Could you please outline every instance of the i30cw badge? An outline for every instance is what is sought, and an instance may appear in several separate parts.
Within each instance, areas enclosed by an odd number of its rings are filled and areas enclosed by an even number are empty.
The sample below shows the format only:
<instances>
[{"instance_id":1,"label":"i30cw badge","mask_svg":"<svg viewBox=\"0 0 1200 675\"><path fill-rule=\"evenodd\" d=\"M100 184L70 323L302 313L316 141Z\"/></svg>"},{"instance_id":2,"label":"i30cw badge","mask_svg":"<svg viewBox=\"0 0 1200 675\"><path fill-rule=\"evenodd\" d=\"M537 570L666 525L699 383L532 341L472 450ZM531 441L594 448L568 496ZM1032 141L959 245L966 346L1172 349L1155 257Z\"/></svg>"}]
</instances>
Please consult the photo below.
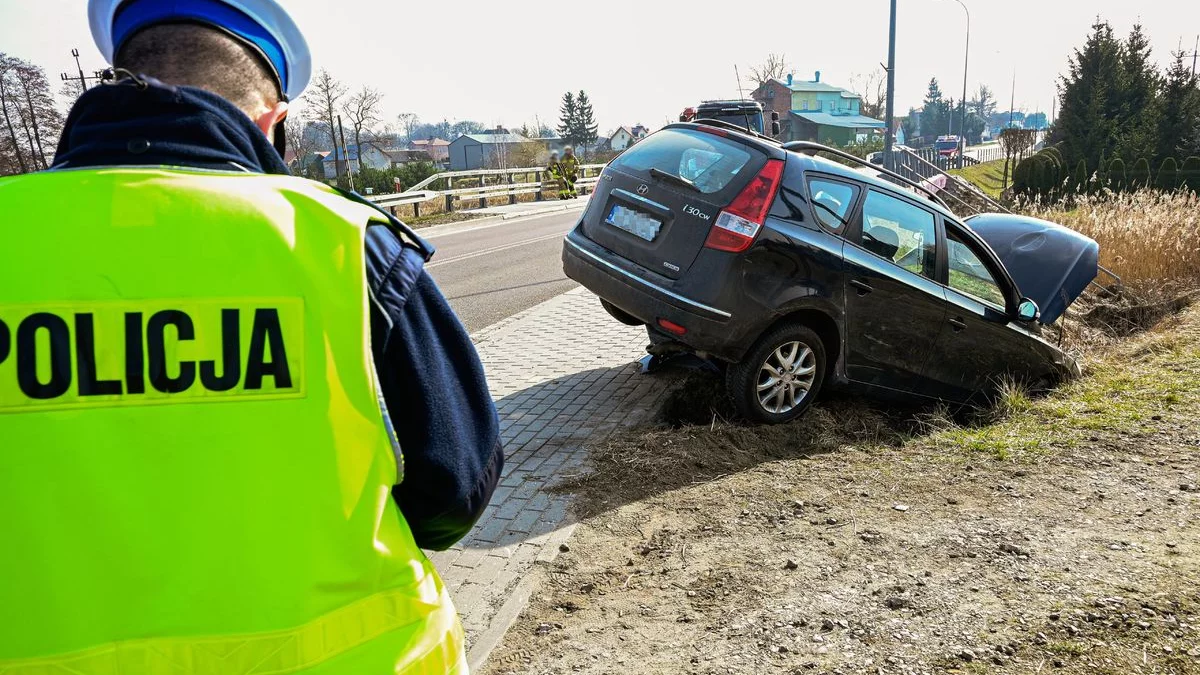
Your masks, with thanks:
<instances>
[{"instance_id":1,"label":"i30cw badge","mask_svg":"<svg viewBox=\"0 0 1200 675\"><path fill-rule=\"evenodd\" d=\"M646 184L641 184L637 189L637 195L646 195L649 190L649 186Z\"/></svg>"}]
</instances>

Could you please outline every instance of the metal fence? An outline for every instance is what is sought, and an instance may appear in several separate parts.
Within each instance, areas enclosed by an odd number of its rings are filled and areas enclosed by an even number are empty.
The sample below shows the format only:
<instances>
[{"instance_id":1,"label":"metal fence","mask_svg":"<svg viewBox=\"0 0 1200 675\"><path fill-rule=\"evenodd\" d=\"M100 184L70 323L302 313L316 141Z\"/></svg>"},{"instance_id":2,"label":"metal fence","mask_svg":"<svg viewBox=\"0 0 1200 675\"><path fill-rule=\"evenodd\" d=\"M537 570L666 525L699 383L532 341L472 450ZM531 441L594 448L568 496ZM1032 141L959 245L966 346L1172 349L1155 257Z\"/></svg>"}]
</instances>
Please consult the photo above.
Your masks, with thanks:
<instances>
[{"instance_id":1,"label":"metal fence","mask_svg":"<svg viewBox=\"0 0 1200 675\"><path fill-rule=\"evenodd\" d=\"M443 200L445 212L450 212L476 204L476 208L486 208L494 199L506 199L509 204L516 204L520 195L533 195L536 201L554 197L559 189L557 181L547 177L545 167L521 167L517 168L443 172L434 175L403 192L389 195L375 195L366 197L379 206L390 209L394 215L398 206L409 205L413 207L414 217L421 217L421 205ZM581 164L576 188L582 195L594 190L603 164Z\"/></svg>"}]
</instances>

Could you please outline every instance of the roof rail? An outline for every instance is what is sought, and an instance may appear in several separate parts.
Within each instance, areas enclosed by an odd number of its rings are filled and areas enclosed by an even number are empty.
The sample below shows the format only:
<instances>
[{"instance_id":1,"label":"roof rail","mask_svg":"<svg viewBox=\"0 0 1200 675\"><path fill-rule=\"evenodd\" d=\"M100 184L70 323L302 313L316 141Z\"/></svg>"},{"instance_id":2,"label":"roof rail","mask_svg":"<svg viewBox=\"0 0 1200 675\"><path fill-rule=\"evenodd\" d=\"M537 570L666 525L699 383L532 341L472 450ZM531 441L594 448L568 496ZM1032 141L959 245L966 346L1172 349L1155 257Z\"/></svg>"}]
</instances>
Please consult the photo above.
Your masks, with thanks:
<instances>
[{"instance_id":1,"label":"roof rail","mask_svg":"<svg viewBox=\"0 0 1200 675\"><path fill-rule=\"evenodd\" d=\"M877 165L872 164L863 159L846 152L817 143L809 141L796 141L783 144L783 149L807 154L826 153L877 171L903 183L927 195L929 199L947 209L951 210L944 200L932 190L896 172Z\"/></svg>"}]
</instances>

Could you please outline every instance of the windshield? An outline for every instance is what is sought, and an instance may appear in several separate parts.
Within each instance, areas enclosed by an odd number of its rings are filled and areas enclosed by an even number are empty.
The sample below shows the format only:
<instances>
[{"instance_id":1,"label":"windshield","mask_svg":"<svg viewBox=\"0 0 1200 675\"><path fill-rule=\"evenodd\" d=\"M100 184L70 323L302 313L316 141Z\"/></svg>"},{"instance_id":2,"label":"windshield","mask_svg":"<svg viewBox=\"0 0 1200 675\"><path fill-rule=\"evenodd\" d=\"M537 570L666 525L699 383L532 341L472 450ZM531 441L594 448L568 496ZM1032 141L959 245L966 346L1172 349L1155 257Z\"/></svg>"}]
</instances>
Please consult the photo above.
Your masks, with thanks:
<instances>
[{"instance_id":1,"label":"windshield","mask_svg":"<svg viewBox=\"0 0 1200 675\"><path fill-rule=\"evenodd\" d=\"M957 148L958 142L954 140L940 140L935 143L935 148L940 151L943 150L952 150Z\"/></svg>"},{"instance_id":2,"label":"windshield","mask_svg":"<svg viewBox=\"0 0 1200 675\"><path fill-rule=\"evenodd\" d=\"M739 176L754 156L755 150L713 134L684 129L667 129L647 137L613 160L612 167L629 171L653 173L652 169L691 183L690 187L703 194L718 193Z\"/></svg>"},{"instance_id":3,"label":"windshield","mask_svg":"<svg viewBox=\"0 0 1200 675\"><path fill-rule=\"evenodd\" d=\"M763 133L763 115L759 112L728 112L724 111L711 113L701 111L696 114L696 119L712 119L732 124L744 128L749 128L758 133Z\"/></svg>"}]
</instances>

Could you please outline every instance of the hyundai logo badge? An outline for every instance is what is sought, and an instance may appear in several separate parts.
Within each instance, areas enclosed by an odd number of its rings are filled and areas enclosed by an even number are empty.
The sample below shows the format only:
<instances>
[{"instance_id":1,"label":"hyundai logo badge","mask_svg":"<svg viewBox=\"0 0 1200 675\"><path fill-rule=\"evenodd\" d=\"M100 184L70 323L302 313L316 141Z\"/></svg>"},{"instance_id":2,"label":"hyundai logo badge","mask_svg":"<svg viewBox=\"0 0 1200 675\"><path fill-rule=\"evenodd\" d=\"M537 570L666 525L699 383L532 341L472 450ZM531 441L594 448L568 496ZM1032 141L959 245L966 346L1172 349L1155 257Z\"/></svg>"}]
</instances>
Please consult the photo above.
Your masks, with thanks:
<instances>
[{"instance_id":1,"label":"hyundai logo badge","mask_svg":"<svg viewBox=\"0 0 1200 675\"><path fill-rule=\"evenodd\" d=\"M640 195L645 195L649 191L649 187L647 184L643 184L638 187L637 192Z\"/></svg>"}]
</instances>

